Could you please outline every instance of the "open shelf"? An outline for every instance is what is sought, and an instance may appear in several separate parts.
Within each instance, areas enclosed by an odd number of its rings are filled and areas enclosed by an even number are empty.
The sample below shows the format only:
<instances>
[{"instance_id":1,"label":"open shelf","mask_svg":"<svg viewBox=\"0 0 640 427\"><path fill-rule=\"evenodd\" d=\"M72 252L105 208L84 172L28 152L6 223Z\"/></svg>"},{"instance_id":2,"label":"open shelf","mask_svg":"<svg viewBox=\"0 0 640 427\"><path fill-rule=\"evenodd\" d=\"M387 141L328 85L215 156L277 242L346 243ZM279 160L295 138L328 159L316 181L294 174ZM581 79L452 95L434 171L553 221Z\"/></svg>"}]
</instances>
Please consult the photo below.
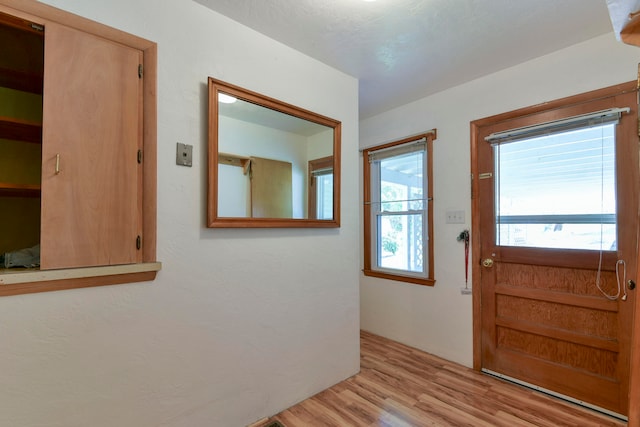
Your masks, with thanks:
<instances>
[{"instance_id":1,"label":"open shelf","mask_svg":"<svg viewBox=\"0 0 640 427\"><path fill-rule=\"evenodd\" d=\"M0 182L0 196L9 197L40 197L40 185L22 184L16 184L12 183Z\"/></svg>"},{"instance_id":2,"label":"open shelf","mask_svg":"<svg viewBox=\"0 0 640 427\"><path fill-rule=\"evenodd\" d=\"M42 140L42 126L41 124L14 118L0 116L0 139L5 139L21 141L40 144Z\"/></svg>"}]
</instances>

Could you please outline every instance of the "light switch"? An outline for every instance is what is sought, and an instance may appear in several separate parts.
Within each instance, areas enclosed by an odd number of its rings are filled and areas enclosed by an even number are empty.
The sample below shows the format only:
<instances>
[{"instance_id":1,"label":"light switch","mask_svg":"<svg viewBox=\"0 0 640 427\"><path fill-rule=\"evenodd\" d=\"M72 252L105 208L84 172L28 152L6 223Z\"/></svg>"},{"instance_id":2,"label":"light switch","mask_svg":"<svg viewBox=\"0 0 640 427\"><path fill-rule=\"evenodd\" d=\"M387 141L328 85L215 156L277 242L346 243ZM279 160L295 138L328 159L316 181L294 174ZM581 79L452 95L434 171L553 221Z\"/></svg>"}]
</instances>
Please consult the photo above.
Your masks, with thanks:
<instances>
[{"instance_id":1,"label":"light switch","mask_svg":"<svg viewBox=\"0 0 640 427\"><path fill-rule=\"evenodd\" d=\"M465 211L463 210L447 210L446 213L446 223L449 224L464 224L465 222Z\"/></svg>"},{"instance_id":2,"label":"light switch","mask_svg":"<svg viewBox=\"0 0 640 427\"><path fill-rule=\"evenodd\" d=\"M185 144L177 143L176 160L176 164L181 166L185 166L192 167L192 152L193 146Z\"/></svg>"}]
</instances>

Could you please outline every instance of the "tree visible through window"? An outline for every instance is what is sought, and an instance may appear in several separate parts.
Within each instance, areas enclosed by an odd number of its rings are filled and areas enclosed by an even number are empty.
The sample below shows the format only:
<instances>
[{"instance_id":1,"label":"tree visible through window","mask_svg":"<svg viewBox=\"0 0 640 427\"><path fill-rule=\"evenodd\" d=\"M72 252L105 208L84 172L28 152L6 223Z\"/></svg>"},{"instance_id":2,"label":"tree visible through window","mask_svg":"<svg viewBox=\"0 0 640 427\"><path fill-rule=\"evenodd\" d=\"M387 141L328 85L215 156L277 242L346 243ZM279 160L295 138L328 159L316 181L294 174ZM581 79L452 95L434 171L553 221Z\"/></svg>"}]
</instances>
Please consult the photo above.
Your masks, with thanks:
<instances>
[{"instance_id":1,"label":"tree visible through window","mask_svg":"<svg viewBox=\"0 0 640 427\"><path fill-rule=\"evenodd\" d=\"M435 131L364 150L365 238L365 263L364 274L425 285L433 285L433 261L431 236L432 232L431 165L432 142L435 138Z\"/></svg>"}]
</instances>

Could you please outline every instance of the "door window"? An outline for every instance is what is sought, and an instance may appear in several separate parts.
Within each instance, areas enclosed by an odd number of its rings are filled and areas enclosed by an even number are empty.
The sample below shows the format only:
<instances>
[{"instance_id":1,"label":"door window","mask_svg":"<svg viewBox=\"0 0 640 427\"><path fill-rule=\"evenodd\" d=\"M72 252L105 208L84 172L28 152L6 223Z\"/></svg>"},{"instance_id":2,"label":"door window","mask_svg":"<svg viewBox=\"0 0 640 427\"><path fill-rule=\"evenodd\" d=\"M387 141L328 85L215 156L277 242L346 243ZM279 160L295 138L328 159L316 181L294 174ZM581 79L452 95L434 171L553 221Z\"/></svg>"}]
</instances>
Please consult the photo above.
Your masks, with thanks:
<instances>
[{"instance_id":1,"label":"door window","mask_svg":"<svg viewBox=\"0 0 640 427\"><path fill-rule=\"evenodd\" d=\"M495 211L496 244L502 246L599 250L616 250L615 122L595 125L580 125L575 129L559 131L540 136L527 137L493 145L496 179Z\"/></svg>"}]
</instances>

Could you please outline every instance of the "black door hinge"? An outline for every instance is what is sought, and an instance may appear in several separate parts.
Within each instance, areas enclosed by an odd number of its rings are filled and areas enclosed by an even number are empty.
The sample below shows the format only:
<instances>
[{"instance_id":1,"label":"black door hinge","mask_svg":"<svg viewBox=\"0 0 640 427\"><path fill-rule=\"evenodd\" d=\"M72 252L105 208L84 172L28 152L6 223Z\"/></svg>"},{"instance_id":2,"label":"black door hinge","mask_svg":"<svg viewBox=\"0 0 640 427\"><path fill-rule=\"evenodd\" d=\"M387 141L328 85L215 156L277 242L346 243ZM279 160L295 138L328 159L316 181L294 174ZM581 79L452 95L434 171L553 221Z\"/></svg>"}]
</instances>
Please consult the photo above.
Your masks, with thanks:
<instances>
[{"instance_id":1,"label":"black door hinge","mask_svg":"<svg viewBox=\"0 0 640 427\"><path fill-rule=\"evenodd\" d=\"M141 237L139 234L136 239L136 249L139 250L141 249Z\"/></svg>"},{"instance_id":2,"label":"black door hinge","mask_svg":"<svg viewBox=\"0 0 640 427\"><path fill-rule=\"evenodd\" d=\"M143 76L143 65L141 64L139 64L138 69L138 77L141 79Z\"/></svg>"},{"instance_id":3,"label":"black door hinge","mask_svg":"<svg viewBox=\"0 0 640 427\"><path fill-rule=\"evenodd\" d=\"M142 151L140 148L137 153L137 160L138 164L141 164L142 162L143 157L142 155Z\"/></svg>"}]
</instances>

